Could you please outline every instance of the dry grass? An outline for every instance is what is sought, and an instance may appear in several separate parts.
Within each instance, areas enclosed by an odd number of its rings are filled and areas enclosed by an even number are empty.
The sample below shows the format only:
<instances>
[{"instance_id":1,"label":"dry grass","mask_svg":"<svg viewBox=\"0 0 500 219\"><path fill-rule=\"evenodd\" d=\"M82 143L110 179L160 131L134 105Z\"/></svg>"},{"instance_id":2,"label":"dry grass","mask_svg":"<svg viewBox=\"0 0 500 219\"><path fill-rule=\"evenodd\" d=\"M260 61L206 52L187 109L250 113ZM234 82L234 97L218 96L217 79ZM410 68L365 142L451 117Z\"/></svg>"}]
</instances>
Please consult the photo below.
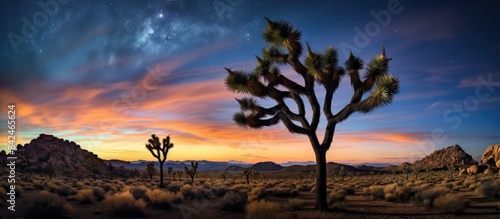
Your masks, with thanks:
<instances>
[{"instance_id":1,"label":"dry grass","mask_svg":"<svg viewBox=\"0 0 500 219\"><path fill-rule=\"evenodd\" d=\"M81 190L73 197L82 204L91 204L94 196L94 190L90 189L85 189Z\"/></svg>"},{"instance_id":2,"label":"dry grass","mask_svg":"<svg viewBox=\"0 0 500 219\"><path fill-rule=\"evenodd\" d=\"M182 194L178 193L174 193L172 192L159 189L156 189L152 190L148 190L147 193L147 199L148 201L153 207L158 208L167 209L171 207L171 203L179 203L181 202L183 198Z\"/></svg>"},{"instance_id":3,"label":"dry grass","mask_svg":"<svg viewBox=\"0 0 500 219\"><path fill-rule=\"evenodd\" d=\"M143 212L146 206L146 202L143 199L135 200L131 193L127 191L128 192L124 192L108 196L104 199L103 203L114 215L119 216L138 216L143 215Z\"/></svg>"},{"instance_id":4,"label":"dry grass","mask_svg":"<svg viewBox=\"0 0 500 219\"><path fill-rule=\"evenodd\" d=\"M282 212L280 204L263 200L259 200L259 201L252 202L247 205L245 209L246 211L246 218L249 219L274 219L279 218L279 217L281 210Z\"/></svg>"},{"instance_id":5,"label":"dry grass","mask_svg":"<svg viewBox=\"0 0 500 219\"><path fill-rule=\"evenodd\" d=\"M492 180L484 182L477 188L477 192L483 196L483 197L490 198L496 198L500 197L500 180Z\"/></svg>"},{"instance_id":6,"label":"dry grass","mask_svg":"<svg viewBox=\"0 0 500 219\"><path fill-rule=\"evenodd\" d=\"M73 208L68 204L66 202L63 198L55 194L50 193L46 191L41 191L37 197L33 201L33 202L28 205L26 212L25 218L29 219L34 218L61 218L65 215L73 211Z\"/></svg>"},{"instance_id":7,"label":"dry grass","mask_svg":"<svg viewBox=\"0 0 500 219\"><path fill-rule=\"evenodd\" d=\"M288 199L288 207L289 205L290 209L295 210L301 210L303 207L305 203L305 201L301 199L295 198L291 199Z\"/></svg>"},{"instance_id":8,"label":"dry grass","mask_svg":"<svg viewBox=\"0 0 500 219\"><path fill-rule=\"evenodd\" d=\"M230 211L243 211L245 206L247 197L237 192L231 191L227 192L222 198L221 202L222 202L221 206L221 210Z\"/></svg>"},{"instance_id":9,"label":"dry grass","mask_svg":"<svg viewBox=\"0 0 500 219\"><path fill-rule=\"evenodd\" d=\"M468 199L464 196L459 194L447 193L449 194L445 194L438 197L434 200L434 207L445 211L448 213L456 214L462 212L468 204Z\"/></svg>"}]
</instances>

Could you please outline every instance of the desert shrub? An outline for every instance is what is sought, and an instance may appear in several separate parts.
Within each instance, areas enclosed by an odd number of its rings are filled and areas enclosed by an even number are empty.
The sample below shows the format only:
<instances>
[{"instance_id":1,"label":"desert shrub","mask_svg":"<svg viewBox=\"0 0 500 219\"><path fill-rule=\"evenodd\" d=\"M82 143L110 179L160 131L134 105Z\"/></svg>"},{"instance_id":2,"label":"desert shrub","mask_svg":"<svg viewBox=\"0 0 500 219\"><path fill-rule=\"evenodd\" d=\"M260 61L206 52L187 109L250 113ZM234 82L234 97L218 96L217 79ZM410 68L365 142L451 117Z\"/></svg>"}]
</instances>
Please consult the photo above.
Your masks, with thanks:
<instances>
[{"instance_id":1,"label":"desert shrub","mask_svg":"<svg viewBox=\"0 0 500 219\"><path fill-rule=\"evenodd\" d=\"M92 203L93 195L94 191L91 189L85 189L81 190L73 197L82 204L90 204Z\"/></svg>"},{"instance_id":2,"label":"desert shrub","mask_svg":"<svg viewBox=\"0 0 500 219\"><path fill-rule=\"evenodd\" d=\"M266 201L264 200L258 200L260 201L250 202L246 207L246 218L249 219L274 219L279 218L279 216L281 211L280 206L278 203Z\"/></svg>"},{"instance_id":3,"label":"desert shrub","mask_svg":"<svg viewBox=\"0 0 500 219\"><path fill-rule=\"evenodd\" d=\"M286 188L274 188L270 189L266 189L266 193L270 195L272 195L278 197L287 197L294 196L298 195L298 190L294 189Z\"/></svg>"},{"instance_id":4,"label":"desert shrub","mask_svg":"<svg viewBox=\"0 0 500 219\"><path fill-rule=\"evenodd\" d=\"M249 193L250 189L247 185L238 184L240 185L235 185L230 188L230 190L243 194Z\"/></svg>"},{"instance_id":5,"label":"desert shrub","mask_svg":"<svg viewBox=\"0 0 500 219\"><path fill-rule=\"evenodd\" d=\"M299 191L311 191L311 187L307 185L303 184L300 185L295 188Z\"/></svg>"},{"instance_id":6,"label":"desert shrub","mask_svg":"<svg viewBox=\"0 0 500 219\"><path fill-rule=\"evenodd\" d=\"M221 185L214 185L211 187L212 193L216 196L221 197L225 195L228 190L225 186Z\"/></svg>"},{"instance_id":7,"label":"desert shrub","mask_svg":"<svg viewBox=\"0 0 500 219\"><path fill-rule=\"evenodd\" d=\"M103 204L116 216L138 216L143 215L143 211L146 206L145 200L140 199L136 201L131 193L127 191L128 192L124 192L108 196L104 199Z\"/></svg>"},{"instance_id":8,"label":"desert shrub","mask_svg":"<svg viewBox=\"0 0 500 219\"><path fill-rule=\"evenodd\" d=\"M458 194L447 193L438 197L434 200L434 207L445 211L448 213L451 213L456 214L462 212L468 204L468 200L465 196Z\"/></svg>"},{"instance_id":9,"label":"desert shrub","mask_svg":"<svg viewBox=\"0 0 500 219\"><path fill-rule=\"evenodd\" d=\"M130 193L132 194L135 199L144 199L148 190L149 189L143 186L134 186L129 189Z\"/></svg>"},{"instance_id":10,"label":"desert shrub","mask_svg":"<svg viewBox=\"0 0 500 219\"><path fill-rule=\"evenodd\" d=\"M347 194L348 193L344 190L340 188L336 188L328 194L328 196L327 200L329 204L336 208L341 207L344 205L345 198Z\"/></svg>"},{"instance_id":11,"label":"desert shrub","mask_svg":"<svg viewBox=\"0 0 500 219\"><path fill-rule=\"evenodd\" d=\"M60 196L66 197L72 195L76 194L78 192L75 189L65 184L60 184L62 185L57 186L55 190L56 193Z\"/></svg>"},{"instance_id":12,"label":"desert shrub","mask_svg":"<svg viewBox=\"0 0 500 219\"><path fill-rule=\"evenodd\" d=\"M419 191L416 192L414 200L416 204L421 205L427 207L433 207L434 205L434 200L441 195L448 193L450 191L448 188L442 187L437 187L433 188L429 188Z\"/></svg>"},{"instance_id":13,"label":"desert shrub","mask_svg":"<svg viewBox=\"0 0 500 219\"><path fill-rule=\"evenodd\" d=\"M500 197L500 181L498 180L494 181L488 181L484 182L480 185L479 185L477 189L478 193L487 198L495 198Z\"/></svg>"},{"instance_id":14,"label":"desert shrub","mask_svg":"<svg viewBox=\"0 0 500 219\"><path fill-rule=\"evenodd\" d=\"M175 195L176 194L169 191L165 191L158 189L153 189L155 190L151 190L147 191L147 197L149 202L153 207L157 208L168 209L171 207L171 203Z\"/></svg>"},{"instance_id":15,"label":"desert shrub","mask_svg":"<svg viewBox=\"0 0 500 219\"><path fill-rule=\"evenodd\" d=\"M119 190L117 186L116 186L112 184L109 183L105 184L101 187L107 192L113 193L118 191Z\"/></svg>"},{"instance_id":16,"label":"desert shrub","mask_svg":"<svg viewBox=\"0 0 500 219\"><path fill-rule=\"evenodd\" d=\"M345 185L340 187L342 188L342 189L346 191L348 195L353 195L355 192L355 190L353 186L351 185Z\"/></svg>"},{"instance_id":17,"label":"desert shrub","mask_svg":"<svg viewBox=\"0 0 500 219\"><path fill-rule=\"evenodd\" d=\"M295 198L291 199L288 199L288 206L293 210L301 210L303 208L305 201L301 199Z\"/></svg>"},{"instance_id":18,"label":"desert shrub","mask_svg":"<svg viewBox=\"0 0 500 219\"><path fill-rule=\"evenodd\" d=\"M174 181L169 184L168 184L166 188L170 191L173 192L179 192L181 187L185 185L182 182Z\"/></svg>"},{"instance_id":19,"label":"desert shrub","mask_svg":"<svg viewBox=\"0 0 500 219\"><path fill-rule=\"evenodd\" d=\"M397 184L399 183L395 183L393 184L389 184L384 187L384 191L385 195L384 196L387 201L408 201L410 197L411 193L411 188L409 185L401 186Z\"/></svg>"},{"instance_id":20,"label":"desert shrub","mask_svg":"<svg viewBox=\"0 0 500 219\"><path fill-rule=\"evenodd\" d=\"M369 189L371 196L372 199L383 199L385 198L384 189L386 187L382 186L370 186Z\"/></svg>"},{"instance_id":21,"label":"desert shrub","mask_svg":"<svg viewBox=\"0 0 500 219\"><path fill-rule=\"evenodd\" d=\"M248 197L247 201L250 202L257 200L263 197L264 197L265 193L264 194L265 190L263 187L255 187L248 193Z\"/></svg>"},{"instance_id":22,"label":"desert shrub","mask_svg":"<svg viewBox=\"0 0 500 219\"><path fill-rule=\"evenodd\" d=\"M100 187L93 187L92 190L93 190L93 194L99 201L104 199L106 193L105 193L104 189L103 189Z\"/></svg>"},{"instance_id":23,"label":"desert shrub","mask_svg":"<svg viewBox=\"0 0 500 219\"><path fill-rule=\"evenodd\" d=\"M63 218L65 214L67 214L73 211L73 208L68 204L66 202L63 198L55 194L45 191L41 191L36 197L33 202L29 204L26 211L25 218L29 219L40 218Z\"/></svg>"},{"instance_id":24,"label":"desert shrub","mask_svg":"<svg viewBox=\"0 0 500 219\"><path fill-rule=\"evenodd\" d=\"M221 203L222 201L221 210L232 211L243 211L245 206L247 197L237 192L232 191L228 191L222 198Z\"/></svg>"}]
</instances>

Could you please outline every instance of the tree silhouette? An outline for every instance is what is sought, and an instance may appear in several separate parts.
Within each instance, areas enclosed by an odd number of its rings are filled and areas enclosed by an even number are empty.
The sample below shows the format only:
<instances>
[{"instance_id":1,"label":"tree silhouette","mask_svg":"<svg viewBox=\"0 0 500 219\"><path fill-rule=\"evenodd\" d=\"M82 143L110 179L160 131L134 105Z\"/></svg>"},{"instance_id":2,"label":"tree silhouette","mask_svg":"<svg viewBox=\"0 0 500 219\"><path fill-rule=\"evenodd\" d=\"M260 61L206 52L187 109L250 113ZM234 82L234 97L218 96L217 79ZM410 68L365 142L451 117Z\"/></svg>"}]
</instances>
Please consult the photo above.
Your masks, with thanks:
<instances>
[{"instance_id":1,"label":"tree silhouette","mask_svg":"<svg viewBox=\"0 0 500 219\"><path fill-rule=\"evenodd\" d=\"M191 179L192 184L194 181L194 177L195 177L198 166L198 161L195 162L191 161L191 167L189 170L186 165L185 168L185 172Z\"/></svg>"},{"instance_id":2,"label":"tree silhouette","mask_svg":"<svg viewBox=\"0 0 500 219\"><path fill-rule=\"evenodd\" d=\"M351 53L345 63L345 69L339 66L336 49L329 47L322 53L312 51L308 43L304 63L298 60L303 51L301 40L301 32L295 29L288 23L284 21L272 21L266 18L267 26L263 34L263 38L268 44L268 48L264 48L262 52L262 58L257 57L257 66L253 72L237 71L225 68L228 73L225 79L225 83L228 89L234 92L252 96L238 99L241 111L233 115L233 119L239 126L252 128L256 129L277 124L281 121L290 132L307 136L314 150L316 159L316 207L321 211L328 210L326 186L326 153L331 145L336 125L344 121L355 112L367 113L375 109L390 104L395 96L399 91L399 79L388 73L388 64L391 59L386 57L385 48L366 65L366 72L363 78L359 74L364 65L362 60ZM350 102L334 115L331 108L333 95L337 89L342 78L346 75L350 77L350 81L354 91ZM323 114L326 119L326 124L323 141L319 140L316 133L322 112L317 94L322 94L315 91L315 82L325 89L323 108ZM303 83L296 82L283 75L278 68L281 65L288 65L303 78ZM266 108L260 105L255 98L265 99L269 98L275 101L276 105ZM312 114L309 121L306 117L306 110L303 98L307 98L311 108ZM293 112L288 105L291 102L295 103L298 112ZM291 100L288 104L285 100Z\"/></svg>"},{"instance_id":3,"label":"tree silhouette","mask_svg":"<svg viewBox=\"0 0 500 219\"><path fill-rule=\"evenodd\" d=\"M154 165L154 163L148 163L146 169L146 170L148 174L151 179L155 179L154 178L156 175L158 171L157 170Z\"/></svg>"},{"instance_id":4,"label":"tree silhouette","mask_svg":"<svg viewBox=\"0 0 500 219\"><path fill-rule=\"evenodd\" d=\"M160 166L160 187L162 188L164 187L163 178L163 165L166 160L169 149L173 148L174 144L170 142L170 136L168 136L162 140L163 145L162 143L161 145L159 138L154 134L152 134L151 138L148 140L149 144L146 144L146 148L150 151L153 156L158 159Z\"/></svg>"}]
</instances>

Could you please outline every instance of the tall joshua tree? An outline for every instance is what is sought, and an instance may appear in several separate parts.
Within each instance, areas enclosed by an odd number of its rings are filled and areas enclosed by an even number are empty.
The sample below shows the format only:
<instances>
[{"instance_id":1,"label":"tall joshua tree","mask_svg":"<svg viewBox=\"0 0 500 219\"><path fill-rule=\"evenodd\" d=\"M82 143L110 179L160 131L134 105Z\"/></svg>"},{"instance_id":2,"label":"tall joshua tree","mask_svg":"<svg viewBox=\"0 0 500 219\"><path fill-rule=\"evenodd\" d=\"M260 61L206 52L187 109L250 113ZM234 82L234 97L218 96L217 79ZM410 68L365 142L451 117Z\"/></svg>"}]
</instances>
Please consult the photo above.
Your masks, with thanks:
<instances>
[{"instance_id":1,"label":"tall joshua tree","mask_svg":"<svg viewBox=\"0 0 500 219\"><path fill-rule=\"evenodd\" d=\"M390 104L395 96L399 91L399 79L388 73L388 64L391 59L386 57L384 47L380 55L376 55L366 66L366 72L362 78L359 71L364 67L363 61L351 53L345 63L345 68L340 66L337 55L337 50L332 47L327 47L324 52L314 52L306 42L306 53L304 62L298 61L304 49L301 40L301 32L295 29L288 23L284 21L272 21L266 18L267 26L263 34L264 40L268 43L268 47L263 49L261 57L257 57L257 65L254 71L249 72L241 71L236 71L226 68L228 74L224 81L228 89L234 92L252 96L240 99L236 99L239 103L241 110L233 115L233 119L239 126L257 129L262 127L276 125L281 121L290 132L307 136L315 153L316 161L316 206L320 211L328 210L326 187L326 153L331 145L336 125L344 121L355 112L367 113L375 109ZM337 89L341 80L344 76L349 76L354 92L348 104L335 114L331 110L333 95ZM278 66L287 64L303 79L302 83L293 81L281 73ZM323 141L319 140L316 133L322 112L326 120L326 124ZM266 108L260 105L255 98L263 99L269 98L275 101L276 105ZM325 97L319 100L315 88L315 82L325 89ZM307 98L311 108L312 114L308 120L303 98ZM287 98L293 102L299 112L293 112L294 107L288 106ZM319 101L324 100L322 111Z\"/></svg>"},{"instance_id":2,"label":"tall joshua tree","mask_svg":"<svg viewBox=\"0 0 500 219\"><path fill-rule=\"evenodd\" d=\"M146 144L146 148L150 151L153 156L158 159L160 166L160 187L162 188L164 187L163 178L163 165L166 160L168 152L171 148L173 148L174 144L170 142L170 136L168 136L162 140L162 144L160 141L158 137L154 134L152 134L151 138L148 140L149 144Z\"/></svg>"}]
</instances>

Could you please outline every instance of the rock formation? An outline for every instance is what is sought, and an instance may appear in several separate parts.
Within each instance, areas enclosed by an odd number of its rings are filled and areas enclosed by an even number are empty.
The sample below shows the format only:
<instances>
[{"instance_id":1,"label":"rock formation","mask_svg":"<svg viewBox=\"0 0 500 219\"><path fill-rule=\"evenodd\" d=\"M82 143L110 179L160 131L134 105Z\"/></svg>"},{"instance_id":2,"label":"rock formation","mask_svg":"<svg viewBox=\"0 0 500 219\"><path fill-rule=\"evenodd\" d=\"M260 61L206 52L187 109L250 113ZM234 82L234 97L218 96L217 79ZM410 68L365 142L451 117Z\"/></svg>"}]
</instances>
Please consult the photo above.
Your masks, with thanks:
<instances>
[{"instance_id":1,"label":"rock formation","mask_svg":"<svg viewBox=\"0 0 500 219\"><path fill-rule=\"evenodd\" d=\"M478 163L473 160L471 156L464 151L457 143L456 145L450 146L433 152L429 155L423 158L422 160L414 162L413 166L414 165L419 165L423 167L429 167L437 169L442 168L446 168L450 163L456 167L466 165L472 165Z\"/></svg>"},{"instance_id":2,"label":"rock formation","mask_svg":"<svg viewBox=\"0 0 500 219\"><path fill-rule=\"evenodd\" d=\"M500 168L500 144L494 144L496 145L492 145L488 146L482 156L481 160L481 164L485 165L489 165L488 164L496 166L498 168Z\"/></svg>"},{"instance_id":3,"label":"rock formation","mask_svg":"<svg viewBox=\"0 0 500 219\"><path fill-rule=\"evenodd\" d=\"M110 170L104 161L100 159L93 153L81 148L80 146L74 142L58 138L52 135L40 134L39 138L33 139L30 143L23 145L18 145L15 155L18 159L16 161L16 167L26 170L42 173L48 161L54 166L56 175L61 175L73 177L89 177L92 173L92 169L100 175L108 175ZM96 158L96 162L94 163L94 167L90 168L87 162L91 157ZM2 155L0 159L4 159Z\"/></svg>"}]
</instances>

